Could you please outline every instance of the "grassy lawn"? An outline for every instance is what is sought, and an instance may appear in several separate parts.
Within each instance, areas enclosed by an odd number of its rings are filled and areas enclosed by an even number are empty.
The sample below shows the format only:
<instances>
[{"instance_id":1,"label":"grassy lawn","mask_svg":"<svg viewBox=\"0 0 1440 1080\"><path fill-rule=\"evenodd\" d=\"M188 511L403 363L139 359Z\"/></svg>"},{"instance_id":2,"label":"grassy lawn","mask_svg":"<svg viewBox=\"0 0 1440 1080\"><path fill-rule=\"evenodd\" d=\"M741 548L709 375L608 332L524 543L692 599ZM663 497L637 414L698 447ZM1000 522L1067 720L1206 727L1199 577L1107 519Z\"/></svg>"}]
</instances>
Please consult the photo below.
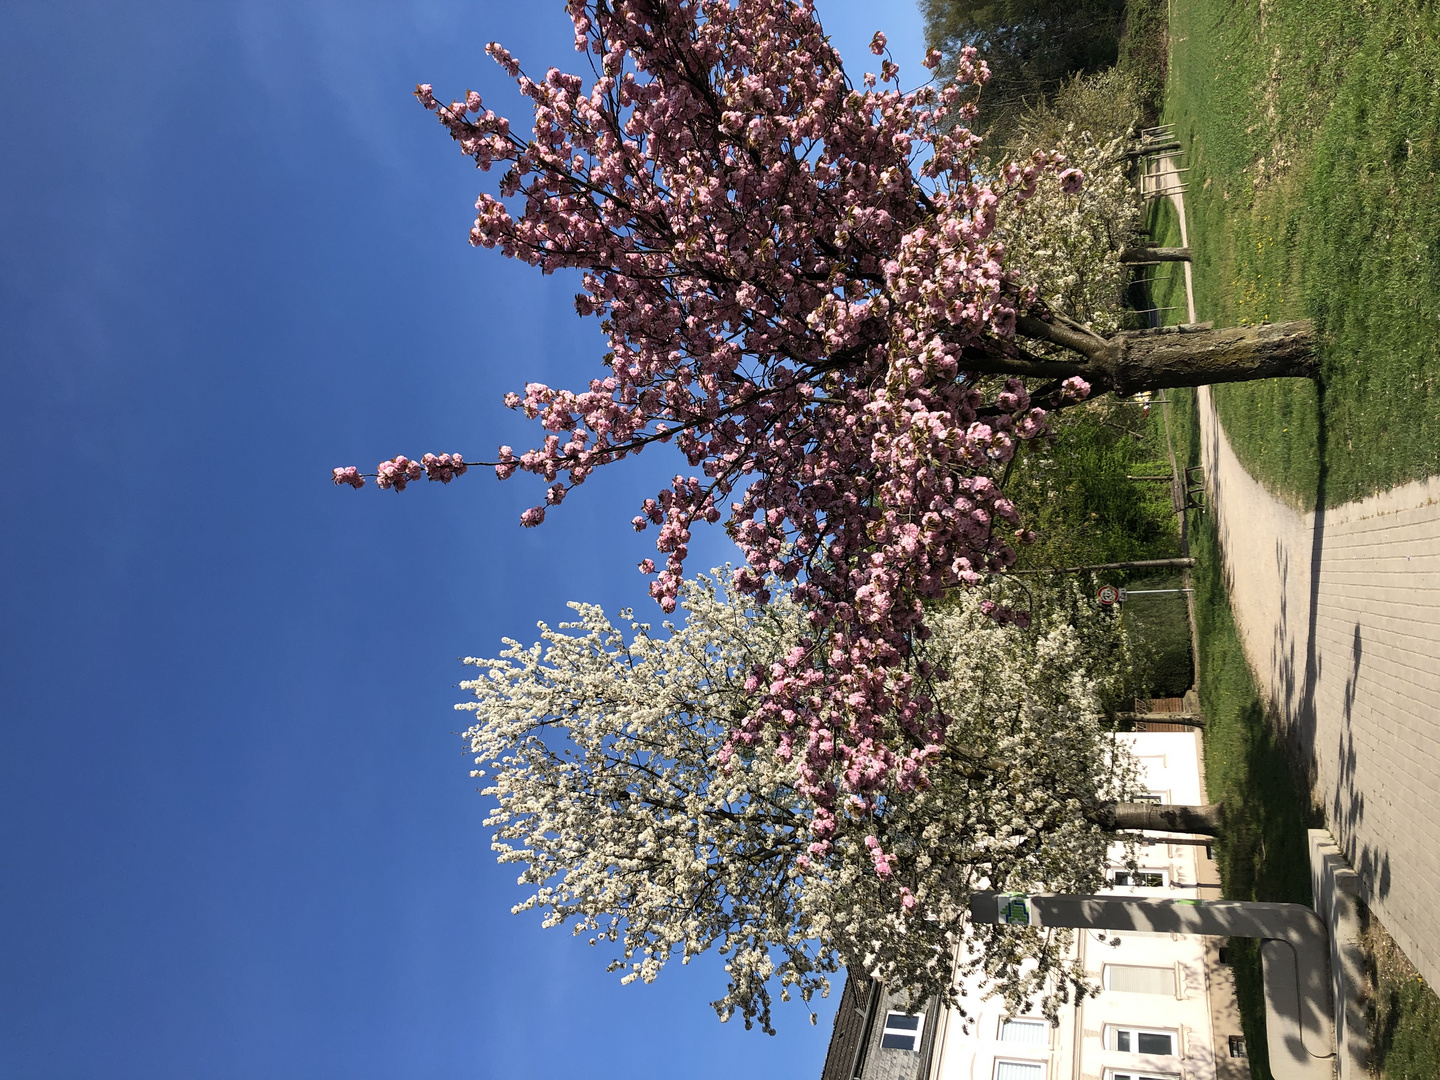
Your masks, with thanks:
<instances>
[{"instance_id":1,"label":"grassy lawn","mask_svg":"<svg viewBox=\"0 0 1440 1080\"><path fill-rule=\"evenodd\" d=\"M1440 1075L1440 1001L1378 922L1370 919L1364 938L1374 1004L1373 1029L1377 1056L1381 1062L1386 1080L1432 1080Z\"/></svg>"},{"instance_id":2,"label":"grassy lawn","mask_svg":"<svg viewBox=\"0 0 1440 1080\"><path fill-rule=\"evenodd\" d=\"M1217 400L1229 438L1250 472L1299 507L1339 503L1440 471L1440 38L1440 9L1417 0L1289 0L1285 3L1174 0L1165 116L1190 150L1187 199L1198 315L1222 325L1311 317L1324 340L1321 385L1286 379L1220 388ZM1173 221L1160 220L1156 232L1173 236Z\"/></svg>"}]
</instances>

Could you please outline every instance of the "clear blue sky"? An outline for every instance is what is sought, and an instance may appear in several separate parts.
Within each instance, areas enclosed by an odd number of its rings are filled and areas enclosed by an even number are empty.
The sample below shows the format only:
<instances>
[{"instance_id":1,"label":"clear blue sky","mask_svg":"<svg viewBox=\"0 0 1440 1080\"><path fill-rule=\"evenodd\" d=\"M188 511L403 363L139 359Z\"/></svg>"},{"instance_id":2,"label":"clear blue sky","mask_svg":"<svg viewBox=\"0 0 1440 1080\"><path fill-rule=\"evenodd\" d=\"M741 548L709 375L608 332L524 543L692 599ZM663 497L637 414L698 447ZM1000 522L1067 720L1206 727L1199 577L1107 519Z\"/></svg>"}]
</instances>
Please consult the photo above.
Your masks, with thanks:
<instances>
[{"instance_id":1,"label":"clear blue sky","mask_svg":"<svg viewBox=\"0 0 1440 1080\"><path fill-rule=\"evenodd\" d=\"M570 598L653 611L633 565L651 549L626 523L679 460L662 452L592 479L538 530L521 530L517 515L541 495L531 477L499 484L486 472L397 494L333 488L330 467L434 450L488 456L501 441L528 447L535 434L499 400L528 379L579 386L598 369L597 330L572 310L573 286L465 243L480 177L409 93L422 80L447 97L473 86L496 108L523 120L519 98L481 47L498 38L532 69L577 64L561 3L335 0L177 3L8 0L0 9L0 435L6 487L0 529L0 920L0 1075L7 1078L818 1077L836 998L812 1030L800 1008L781 1008L779 1038L718 1023L706 1004L724 986L717 962L665 971L654 986L620 987L597 951L508 908L520 895L512 870L495 866L454 711L462 654L494 655L504 634L533 641L536 620L561 621ZM821 3L822 18L859 75L871 32L883 27L907 73L919 76L920 22L912 4ZM697 570L731 555L718 532L692 546Z\"/></svg>"}]
</instances>

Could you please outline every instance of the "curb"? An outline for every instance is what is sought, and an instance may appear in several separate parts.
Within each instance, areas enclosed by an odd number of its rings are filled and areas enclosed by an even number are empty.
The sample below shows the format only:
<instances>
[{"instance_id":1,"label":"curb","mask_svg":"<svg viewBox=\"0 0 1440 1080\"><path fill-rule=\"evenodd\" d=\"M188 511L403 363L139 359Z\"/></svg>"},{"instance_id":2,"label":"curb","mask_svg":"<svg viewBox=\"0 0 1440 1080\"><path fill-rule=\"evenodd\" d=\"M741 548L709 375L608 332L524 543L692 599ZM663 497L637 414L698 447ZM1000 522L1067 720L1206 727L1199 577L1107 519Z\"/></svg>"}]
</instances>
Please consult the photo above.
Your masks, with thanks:
<instances>
[{"instance_id":1,"label":"curb","mask_svg":"<svg viewBox=\"0 0 1440 1080\"><path fill-rule=\"evenodd\" d=\"M1315 909L1330 931L1330 968L1335 1006L1335 1031L1339 1080L1365 1080L1370 1076L1371 1040L1365 1013L1367 981L1364 970L1359 879L1328 831L1324 829L1312 829L1308 831L1312 889Z\"/></svg>"}]
</instances>

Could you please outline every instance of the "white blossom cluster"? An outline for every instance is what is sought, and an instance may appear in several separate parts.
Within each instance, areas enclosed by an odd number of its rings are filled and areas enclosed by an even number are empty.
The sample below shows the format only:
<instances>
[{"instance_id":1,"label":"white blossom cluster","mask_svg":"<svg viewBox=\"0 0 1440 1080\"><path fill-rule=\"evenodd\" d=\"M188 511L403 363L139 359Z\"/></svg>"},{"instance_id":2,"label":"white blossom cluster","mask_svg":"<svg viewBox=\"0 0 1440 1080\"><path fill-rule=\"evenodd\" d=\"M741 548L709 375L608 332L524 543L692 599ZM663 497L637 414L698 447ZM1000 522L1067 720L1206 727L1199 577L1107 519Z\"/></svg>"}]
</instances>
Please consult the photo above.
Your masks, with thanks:
<instances>
[{"instance_id":1,"label":"white blossom cluster","mask_svg":"<svg viewBox=\"0 0 1440 1080\"><path fill-rule=\"evenodd\" d=\"M932 613L933 636L916 647L948 724L945 755L911 791L892 788L868 804L852 800L824 857L811 854L806 805L795 795L796 765L780 734L722 757L729 733L751 708L745 678L783 658L806 634L805 611L782 590L763 607L702 577L681 592L686 621L656 634L625 611L629 634L592 605L572 604L579 616L528 648L508 639L500 659L466 659L484 674L463 684L476 698L456 707L477 714L465 736L496 807L488 819L500 861L521 864L520 882L536 890L513 910L541 909L546 926L563 926L614 953L609 969L649 983L670 959L688 960L714 946L725 956L729 986L714 1006L724 1020L735 1012L771 1031L771 986L785 999L829 993L828 974L851 965L920 1000L937 993L955 1003L955 955L1013 1002L1040 1000L1052 1012L1080 980L1063 958L1069 942L1052 931L969 927L964 912L973 888L1087 892L1100 886L1108 835L1085 818L1094 804L1130 793L1136 770L1108 735L1101 704L1130 655L1115 622L1096 615L1078 590L1035 598L1032 628L998 624L984 612L999 587L973 588Z\"/></svg>"},{"instance_id":2,"label":"white blossom cluster","mask_svg":"<svg viewBox=\"0 0 1440 1080\"><path fill-rule=\"evenodd\" d=\"M1006 152L1022 159L1036 148L1063 153L1069 166L1081 168L1086 179L1078 194L1065 194L1055 174L1044 177L1035 196L1004 224L1005 267L1034 289L1038 300L1108 336L1119 329L1127 271L1119 262L1120 250L1135 242L1144 219L1144 205L1125 156L1138 115L1129 81L1120 73L1110 72L1073 81L1063 89L1054 103L1030 110L1023 116Z\"/></svg>"}]
</instances>

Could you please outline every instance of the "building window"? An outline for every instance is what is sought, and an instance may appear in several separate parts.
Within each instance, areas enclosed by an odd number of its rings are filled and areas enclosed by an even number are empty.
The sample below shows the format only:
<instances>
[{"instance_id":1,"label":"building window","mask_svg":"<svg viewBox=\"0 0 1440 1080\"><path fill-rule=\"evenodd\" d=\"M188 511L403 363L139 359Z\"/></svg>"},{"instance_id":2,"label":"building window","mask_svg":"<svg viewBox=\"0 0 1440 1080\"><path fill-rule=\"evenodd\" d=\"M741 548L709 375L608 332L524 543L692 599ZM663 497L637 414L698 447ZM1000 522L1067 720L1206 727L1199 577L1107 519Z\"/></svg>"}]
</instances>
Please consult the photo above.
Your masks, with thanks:
<instances>
[{"instance_id":1,"label":"building window","mask_svg":"<svg viewBox=\"0 0 1440 1080\"><path fill-rule=\"evenodd\" d=\"M1176 1036L1175 1032L1133 1028L1106 1026L1106 1045L1109 1049L1123 1052L1162 1056L1176 1056Z\"/></svg>"},{"instance_id":2,"label":"building window","mask_svg":"<svg viewBox=\"0 0 1440 1080\"><path fill-rule=\"evenodd\" d=\"M1228 1037L1229 1053L1232 1058L1248 1058L1244 1036L1232 1035Z\"/></svg>"},{"instance_id":3,"label":"building window","mask_svg":"<svg viewBox=\"0 0 1440 1080\"><path fill-rule=\"evenodd\" d=\"M1146 869L1112 869L1106 873L1111 885L1116 887L1125 886L1154 888L1168 886L1168 872L1164 870Z\"/></svg>"},{"instance_id":4,"label":"building window","mask_svg":"<svg viewBox=\"0 0 1440 1080\"><path fill-rule=\"evenodd\" d=\"M1111 964L1105 964L1102 974L1104 988L1111 991L1176 996L1176 975L1174 967L1157 967Z\"/></svg>"},{"instance_id":5,"label":"building window","mask_svg":"<svg viewBox=\"0 0 1440 1080\"><path fill-rule=\"evenodd\" d=\"M1044 1063L1001 1060L995 1060L994 1080L1045 1080L1045 1067Z\"/></svg>"},{"instance_id":6,"label":"building window","mask_svg":"<svg viewBox=\"0 0 1440 1080\"><path fill-rule=\"evenodd\" d=\"M1129 1071L1106 1070L1105 1080L1181 1080L1173 1074L1161 1074L1145 1072L1140 1073Z\"/></svg>"},{"instance_id":7,"label":"building window","mask_svg":"<svg viewBox=\"0 0 1440 1080\"><path fill-rule=\"evenodd\" d=\"M918 1052L924 1019L922 1014L913 1015L891 1010L887 1015L881 1043L883 1048L895 1049Z\"/></svg>"},{"instance_id":8,"label":"building window","mask_svg":"<svg viewBox=\"0 0 1440 1080\"><path fill-rule=\"evenodd\" d=\"M1002 1019L998 1035L1001 1042L1031 1046L1047 1046L1049 1042L1049 1022L1041 1019Z\"/></svg>"},{"instance_id":9,"label":"building window","mask_svg":"<svg viewBox=\"0 0 1440 1080\"><path fill-rule=\"evenodd\" d=\"M1131 801L1138 802L1145 802L1159 804L1166 802L1166 798L1163 793L1153 792L1148 792L1133 796Z\"/></svg>"},{"instance_id":10,"label":"building window","mask_svg":"<svg viewBox=\"0 0 1440 1080\"><path fill-rule=\"evenodd\" d=\"M1228 966L1231 962L1229 947L1225 946L1220 946L1217 951L1218 955L1218 963Z\"/></svg>"}]
</instances>

